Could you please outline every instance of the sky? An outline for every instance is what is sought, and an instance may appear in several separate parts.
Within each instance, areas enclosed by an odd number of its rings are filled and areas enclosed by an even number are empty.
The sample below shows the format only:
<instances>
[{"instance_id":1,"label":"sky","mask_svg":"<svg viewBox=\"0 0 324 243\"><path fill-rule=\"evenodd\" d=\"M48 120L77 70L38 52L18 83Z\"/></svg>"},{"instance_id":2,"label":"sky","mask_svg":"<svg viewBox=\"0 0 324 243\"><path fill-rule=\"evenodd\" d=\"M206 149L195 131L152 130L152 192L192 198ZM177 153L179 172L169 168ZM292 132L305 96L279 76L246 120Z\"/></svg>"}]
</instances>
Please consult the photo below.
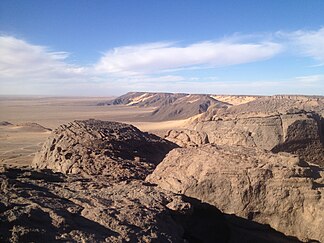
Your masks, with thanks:
<instances>
[{"instance_id":1,"label":"sky","mask_svg":"<svg viewBox=\"0 0 324 243\"><path fill-rule=\"evenodd\" d=\"M0 95L108 96L121 94L131 91L170 92L256 95L291 94L324 95L324 0L248 0L244 1L234 0L221 1L211 0L200 1L194 0L50 0L0 0Z\"/></svg>"}]
</instances>

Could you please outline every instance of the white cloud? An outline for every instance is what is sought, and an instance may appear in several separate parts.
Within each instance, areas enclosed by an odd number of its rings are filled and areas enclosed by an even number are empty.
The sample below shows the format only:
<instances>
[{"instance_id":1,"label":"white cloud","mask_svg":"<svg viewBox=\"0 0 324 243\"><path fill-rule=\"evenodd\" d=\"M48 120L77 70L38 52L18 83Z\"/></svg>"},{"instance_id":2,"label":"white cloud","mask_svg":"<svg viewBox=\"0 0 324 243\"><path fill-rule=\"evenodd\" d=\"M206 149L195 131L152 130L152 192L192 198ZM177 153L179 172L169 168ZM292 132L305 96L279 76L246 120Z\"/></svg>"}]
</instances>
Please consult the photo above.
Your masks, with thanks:
<instances>
[{"instance_id":1,"label":"white cloud","mask_svg":"<svg viewBox=\"0 0 324 243\"><path fill-rule=\"evenodd\" d=\"M315 85L321 82L324 83L324 75L310 75L306 76L302 76L298 77L295 78L299 84L306 85Z\"/></svg>"},{"instance_id":2,"label":"white cloud","mask_svg":"<svg viewBox=\"0 0 324 243\"><path fill-rule=\"evenodd\" d=\"M2 81L23 79L27 81L36 81L40 80L43 82L54 80L58 81L72 78L85 72L85 67L80 67L66 63L66 60L69 54L65 52L51 52L46 47L29 44L25 41L9 36L0 36L0 77Z\"/></svg>"},{"instance_id":3,"label":"white cloud","mask_svg":"<svg viewBox=\"0 0 324 243\"><path fill-rule=\"evenodd\" d=\"M302 76L288 80L269 80L254 82L235 80L224 82L217 72L202 69L220 67L258 61L273 57L282 51L286 43L294 43L303 54L324 62L323 50L321 42L324 29L317 31L298 31L284 34L278 42L268 41L250 41L237 38L224 40L219 42L211 41L195 43L181 47L177 43L165 42L130 46L118 47L106 53L92 66L79 66L69 63L68 52L53 52L47 47L32 44L11 36L0 36L0 94L63 94L103 95L120 94L131 90L144 91L151 91L205 93L268 94L275 93L284 93L285 89L292 93L324 93L324 74ZM293 50L288 44L285 49ZM180 71L186 69L185 73Z\"/></svg>"},{"instance_id":4,"label":"white cloud","mask_svg":"<svg viewBox=\"0 0 324 243\"><path fill-rule=\"evenodd\" d=\"M105 73L131 75L134 74L143 74L160 72L177 69L190 68L199 68L226 66L247 63L267 59L272 57L279 53L282 49L280 44L271 42L257 43L234 43L226 41L215 42L209 41L191 44L186 46L179 46L173 43L152 43L140 45L118 47L111 50L106 53L95 66L96 71Z\"/></svg>"},{"instance_id":5,"label":"white cloud","mask_svg":"<svg viewBox=\"0 0 324 243\"><path fill-rule=\"evenodd\" d=\"M324 28L320 28L319 30L311 31L300 30L293 32L278 32L278 36L283 38L286 39L292 43L288 43L289 46L290 44L290 48L296 48L292 51L296 51L305 56L311 57L312 58L320 62L320 64L324 64Z\"/></svg>"}]
</instances>

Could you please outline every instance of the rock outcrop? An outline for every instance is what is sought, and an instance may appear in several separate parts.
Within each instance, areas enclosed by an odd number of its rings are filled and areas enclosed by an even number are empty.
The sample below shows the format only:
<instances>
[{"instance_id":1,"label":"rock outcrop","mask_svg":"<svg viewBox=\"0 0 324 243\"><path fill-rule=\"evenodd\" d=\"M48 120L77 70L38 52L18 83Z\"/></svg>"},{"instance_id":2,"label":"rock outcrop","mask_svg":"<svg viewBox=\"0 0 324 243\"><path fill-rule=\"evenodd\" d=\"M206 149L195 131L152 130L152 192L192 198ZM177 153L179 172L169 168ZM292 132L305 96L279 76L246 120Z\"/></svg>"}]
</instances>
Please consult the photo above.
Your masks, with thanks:
<instances>
[{"instance_id":1,"label":"rock outcrop","mask_svg":"<svg viewBox=\"0 0 324 243\"><path fill-rule=\"evenodd\" d=\"M141 92L129 92L116 98L110 101L98 103L99 106L106 105L125 105L129 106L150 107L158 107L164 104L170 104L176 100L180 98L184 97L188 94L180 93L161 93Z\"/></svg>"},{"instance_id":2,"label":"rock outcrop","mask_svg":"<svg viewBox=\"0 0 324 243\"><path fill-rule=\"evenodd\" d=\"M269 226L259 224L230 215L224 215L216 208L205 203L168 192L138 180L130 182L119 182L109 186L105 181L97 181L76 175L64 175L60 173L54 173L49 170L37 170L26 168L0 168L0 242L129 242L227 242L232 243L241 242L276 242L289 243L298 241L273 230Z\"/></svg>"},{"instance_id":3,"label":"rock outcrop","mask_svg":"<svg viewBox=\"0 0 324 243\"><path fill-rule=\"evenodd\" d=\"M37 123L32 122L29 122L25 123L20 123L15 125L17 129L31 132L48 132L53 130L49 128L47 128Z\"/></svg>"},{"instance_id":4,"label":"rock outcrop","mask_svg":"<svg viewBox=\"0 0 324 243\"><path fill-rule=\"evenodd\" d=\"M289 96L257 97L223 97L223 103L216 96L204 95L148 93L129 93L108 103L157 108L150 115L150 121L182 119L196 115L187 129L168 131L163 139L152 134L142 132L133 126L121 123L93 120L77 121L64 125L53 131L33 160L32 168L0 168L0 241L8 242L43 241L94 242L270 242L324 241L324 234L321 229L324 224L324 173L323 169L324 161L324 97ZM29 124L36 129L41 129L35 125Z\"/></svg>"},{"instance_id":5,"label":"rock outcrop","mask_svg":"<svg viewBox=\"0 0 324 243\"><path fill-rule=\"evenodd\" d=\"M67 174L77 174L103 176L109 177L111 180L118 181L128 179L142 179L146 177L164 157L170 150L176 147L176 145L168 141L162 139L152 134L142 132L133 126L127 124L94 120L88 120L84 121L76 121L66 125L62 125L54 131L44 144L41 150L35 156L33 162L33 166L37 168L46 168Z\"/></svg>"},{"instance_id":6,"label":"rock outcrop","mask_svg":"<svg viewBox=\"0 0 324 243\"><path fill-rule=\"evenodd\" d=\"M272 96L268 96L262 97L247 103L235 106L233 106L228 109L228 113L237 114L266 114L270 115L279 114L283 114L293 110L303 110L307 112L315 112L323 116L324 114L324 96L313 96L291 95L276 95Z\"/></svg>"},{"instance_id":7,"label":"rock outcrop","mask_svg":"<svg viewBox=\"0 0 324 243\"><path fill-rule=\"evenodd\" d=\"M182 119L186 119L202 113L206 112L209 107L212 106L219 108L228 107L228 104L216 100L212 98L208 95L187 95L178 99L171 103L163 104L154 110L147 119L154 121L177 120Z\"/></svg>"},{"instance_id":8,"label":"rock outcrop","mask_svg":"<svg viewBox=\"0 0 324 243\"><path fill-rule=\"evenodd\" d=\"M206 133L193 130L185 129L181 129L183 130L168 130L164 136L165 139L176 144L181 147L196 147L205 144L209 143L208 137Z\"/></svg>"},{"instance_id":9,"label":"rock outcrop","mask_svg":"<svg viewBox=\"0 0 324 243\"><path fill-rule=\"evenodd\" d=\"M322 106L322 99L318 98L294 97L290 98L278 96L280 97L270 97L260 98L254 101L244 104L220 109L212 107L198 118L193 123L189 128L207 134L209 143L214 144L240 145L248 147L255 147L264 149L275 152L285 151L296 154L308 162L315 163L324 166L324 120L320 113L324 106Z\"/></svg>"},{"instance_id":10,"label":"rock outcrop","mask_svg":"<svg viewBox=\"0 0 324 243\"><path fill-rule=\"evenodd\" d=\"M180 197L170 193L164 193L147 186L140 182L115 184L111 186L75 176L64 176L59 173L52 173L48 171L38 171L23 169L9 169L1 171L0 178L1 191L0 198L0 217L1 221L0 228L0 242L55 242L59 241L70 242L151 242L155 240L159 242L179 242L183 235L183 228L172 219L171 214L166 205L172 202L177 204L179 208L187 205Z\"/></svg>"},{"instance_id":11,"label":"rock outcrop","mask_svg":"<svg viewBox=\"0 0 324 243\"><path fill-rule=\"evenodd\" d=\"M197 148L180 148L172 150L163 161L157 167L153 173L146 178L148 182L155 183L162 188L202 200L215 206L225 213L234 214L257 222L270 224L274 228L288 235L292 235L304 240L313 240L324 241L324 234L321 229L324 223L324 202L323 198L324 174L320 167L311 166L301 160L296 156L286 153L275 154L263 150L238 146L221 146L203 145Z\"/></svg>"}]
</instances>

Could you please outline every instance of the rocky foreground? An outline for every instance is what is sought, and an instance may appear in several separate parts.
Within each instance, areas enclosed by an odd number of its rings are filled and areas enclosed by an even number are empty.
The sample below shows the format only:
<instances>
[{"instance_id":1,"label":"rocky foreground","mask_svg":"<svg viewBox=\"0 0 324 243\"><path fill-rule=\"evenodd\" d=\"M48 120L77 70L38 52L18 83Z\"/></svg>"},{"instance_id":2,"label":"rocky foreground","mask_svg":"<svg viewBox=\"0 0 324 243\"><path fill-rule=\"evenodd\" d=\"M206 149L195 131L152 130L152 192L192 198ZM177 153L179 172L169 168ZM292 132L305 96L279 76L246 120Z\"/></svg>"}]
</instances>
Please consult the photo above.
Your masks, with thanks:
<instances>
[{"instance_id":1,"label":"rocky foreground","mask_svg":"<svg viewBox=\"0 0 324 243\"><path fill-rule=\"evenodd\" d=\"M236 146L221 146L205 145L198 148L180 148L171 151L163 161L147 179L150 183L154 183L166 190L196 198L213 205L225 213L233 214L261 223L269 224L274 228L288 235L293 235L304 241L311 239L324 240L324 234L322 230L324 223L324 200L322 196L324 192L324 170L318 166L310 165L300 160L297 156L285 153L274 154L263 150Z\"/></svg>"},{"instance_id":2,"label":"rocky foreground","mask_svg":"<svg viewBox=\"0 0 324 243\"><path fill-rule=\"evenodd\" d=\"M323 119L323 101L321 97L280 97L255 97L249 101L244 97L239 105L212 105L185 129L168 131L164 139L151 134L142 132L133 126L121 123L92 120L76 121L55 129L35 157L31 167L18 168L0 167L0 242L217 242L324 242L324 202L322 196L324 192L323 149L324 134ZM133 97L131 102L139 101Z\"/></svg>"},{"instance_id":3,"label":"rocky foreground","mask_svg":"<svg viewBox=\"0 0 324 243\"><path fill-rule=\"evenodd\" d=\"M129 182L122 182L111 184L91 179L73 175L65 175L45 170L2 168L0 178L1 187L0 202L1 221L0 228L0 242L288 242L299 242L296 238L288 237L266 225L260 224L231 215L224 214L215 207L205 203L160 189L142 181L136 180Z\"/></svg>"},{"instance_id":4,"label":"rocky foreground","mask_svg":"<svg viewBox=\"0 0 324 243\"><path fill-rule=\"evenodd\" d=\"M34 168L1 168L0 180L1 184L0 205L1 218L0 233L0 240L6 242L51 242L58 241L81 242L217 242L298 242L297 238L286 236L270 227L235 216L224 214L215 207L199 200L164 190L144 181L145 177L170 149L177 146L155 136L140 131L133 126L119 123L89 120L87 121L78 121L62 126L55 130L45 143L42 149L36 156L33 163Z\"/></svg>"}]
</instances>

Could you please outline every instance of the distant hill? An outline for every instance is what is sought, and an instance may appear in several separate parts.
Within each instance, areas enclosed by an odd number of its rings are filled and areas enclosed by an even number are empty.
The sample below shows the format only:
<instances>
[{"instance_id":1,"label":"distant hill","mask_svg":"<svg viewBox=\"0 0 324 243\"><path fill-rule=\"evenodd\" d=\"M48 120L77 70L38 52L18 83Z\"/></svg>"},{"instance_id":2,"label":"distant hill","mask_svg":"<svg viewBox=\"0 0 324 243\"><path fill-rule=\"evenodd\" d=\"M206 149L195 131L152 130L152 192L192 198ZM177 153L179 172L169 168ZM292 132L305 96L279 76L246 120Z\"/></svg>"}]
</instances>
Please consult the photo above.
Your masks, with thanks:
<instances>
[{"instance_id":1,"label":"distant hill","mask_svg":"<svg viewBox=\"0 0 324 243\"><path fill-rule=\"evenodd\" d=\"M224 112L227 114L231 113L264 112L277 112L281 110L295 109L312 110L322 115L324 114L324 96L286 95L263 96L247 95L224 95L202 94L170 93L136 92L130 92L107 102L98 103L99 106L110 105L121 105L143 107L152 107L156 109L146 117L145 120L155 121L159 121L185 119L205 112L209 109L211 111L206 114L217 112Z\"/></svg>"},{"instance_id":2,"label":"distant hill","mask_svg":"<svg viewBox=\"0 0 324 243\"><path fill-rule=\"evenodd\" d=\"M181 119L185 119L201 113L206 112L208 108L212 105L220 108L223 107L225 108L231 105L231 104L224 102L218 100L209 95L203 94L196 94L174 93L156 93L134 92L130 92L110 101L98 103L99 106L108 105L122 105L144 107L152 107L156 108L147 118L154 121L172 120Z\"/></svg>"},{"instance_id":3,"label":"distant hill","mask_svg":"<svg viewBox=\"0 0 324 243\"><path fill-rule=\"evenodd\" d=\"M159 106L172 103L179 98L185 97L188 94L180 93L157 93L137 92L129 92L125 94L116 98L116 99L110 101L98 103L98 105L126 105L130 106L149 107L159 107Z\"/></svg>"}]
</instances>

